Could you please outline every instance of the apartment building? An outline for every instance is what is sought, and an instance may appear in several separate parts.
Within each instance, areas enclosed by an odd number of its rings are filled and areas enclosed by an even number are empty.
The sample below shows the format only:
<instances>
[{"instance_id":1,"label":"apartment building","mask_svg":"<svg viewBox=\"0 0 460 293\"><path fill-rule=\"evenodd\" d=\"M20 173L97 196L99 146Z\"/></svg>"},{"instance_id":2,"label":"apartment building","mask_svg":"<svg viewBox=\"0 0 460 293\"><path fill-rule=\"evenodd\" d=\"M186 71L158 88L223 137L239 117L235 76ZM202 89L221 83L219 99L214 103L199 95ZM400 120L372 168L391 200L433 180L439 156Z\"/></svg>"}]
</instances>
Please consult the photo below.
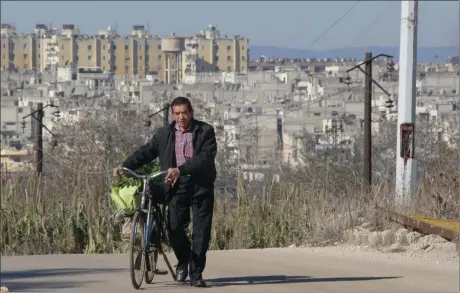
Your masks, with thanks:
<instances>
[{"instance_id":1,"label":"apartment building","mask_svg":"<svg viewBox=\"0 0 460 293\"><path fill-rule=\"evenodd\" d=\"M204 64L213 65L216 71L229 72L243 72L247 70L248 66L248 56L249 52L248 48L249 40L240 36L235 36L229 37L225 35L222 36L215 26L210 25L208 29L203 30L196 36L199 46L199 53L200 59L202 59ZM205 66L203 64L201 70L203 70Z\"/></svg>"},{"instance_id":2,"label":"apartment building","mask_svg":"<svg viewBox=\"0 0 460 293\"><path fill-rule=\"evenodd\" d=\"M162 69L163 69L162 63L164 59L164 53L161 49L161 40L162 39L154 37L156 38L150 38L146 39L147 53L148 58L147 65L147 72L154 75L161 75L163 71Z\"/></svg>"},{"instance_id":3,"label":"apartment building","mask_svg":"<svg viewBox=\"0 0 460 293\"><path fill-rule=\"evenodd\" d=\"M78 28L77 28L72 24L63 24L61 30L60 34L57 39L57 43L59 48L59 67L76 66L78 63L78 38L80 33Z\"/></svg>"},{"instance_id":4,"label":"apartment building","mask_svg":"<svg viewBox=\"0 0 460 293\"><path fill-rule=\"evenodd\" d=\"M13 40L13 36L16 35L16 28L8 24L4 24L2 23L0 27L0 31L1 41L0 45L1 69L4 70L14 70L14 62L13 43L12 45Z\"/></svg>"},{"instance_id":5,"label":"apartment building","mask_svg":"<svg viewBox=\"0 0 460 293\"><path fill-rule=\"evenodd\" d=\"M14 38L13 42L14 54L14 63L19 72L23 72L29 70L36 70L39 64L37 58L38 54L37 49L37 40L36 36L32 34L33 35L22 36L18 38Z\"/></svg>"},{"instance_id":6,"label":"apartment building","mask_svg":"<svg viewBox=\"0 0 460 293\"><path fill-rule=\"evenodd\" d=\"M1 45L0 49L1 63L1 69L16 70L20 72L37 68L37 40L35 34L25 35L18 35L14 26L7 24L1 24Z\"/></svg>"},{"instance_id":7,"label":"apartment building","mask_svg":"<svg viewBox=\"0 0 460 293\"><path fill-rule=\"evenodd\" d=\"M3 69L16 69L20 71L36 68L41 71L54 66L66 67L70 66L90 68L99 68L105 71L113 72L115 76L123 76L129 79L139 78L143 79L149 74L158 75L166 84L183 82L184 76L190 77L203 72L245 72L248 67L248 40L239 36L228 37L223 35L213 26L199 32L196 36L186 37L166 36L162 38L150 36L148 31L141 25L134 25L130 36L121 36L110 27L106 30L102 30L95 36L82 35L77 27L72 24L63 24L59 31L51 29L42 24L37 24L33 34L22 36L16 34L14 27L7 25L2 25L1 65Z\"/></svg>"},{"instance_id":8,"label":"apartment building","mask_svg":"<svg viewBox=\"0 0 460 293\"><path fill-rule=\"evenodd\" d=\"M95 36L87 37L89 36L82 36L77 39L77 57L76 59L78 67L93 68L102 67L101 60L101 43L100 39Z\"/></svg>"},{"instance_id":9,"label":"apartment building","mask_svg":"<svg viewBox=\"0 0 460 293\"><path fill-rule=\"evenodd\" d=\"M1 69L4 70L13 70L14 68L14 55L13 50L14 52L13 45L13 38L12 38L8 36L3 36L2 34L1 39L0 53L1 59Z\"/></svg>"}]
</instances>

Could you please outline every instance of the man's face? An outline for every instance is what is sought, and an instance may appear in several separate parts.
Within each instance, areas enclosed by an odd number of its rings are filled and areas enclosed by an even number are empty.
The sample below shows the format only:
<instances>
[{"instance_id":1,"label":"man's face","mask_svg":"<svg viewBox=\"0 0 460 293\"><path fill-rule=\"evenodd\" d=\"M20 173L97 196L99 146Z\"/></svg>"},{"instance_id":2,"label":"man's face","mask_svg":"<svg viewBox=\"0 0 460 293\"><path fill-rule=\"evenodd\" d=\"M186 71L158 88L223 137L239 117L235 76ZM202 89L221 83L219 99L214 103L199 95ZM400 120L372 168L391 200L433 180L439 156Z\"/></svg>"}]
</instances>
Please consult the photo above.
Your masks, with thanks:
<instances>
[{"instance_id":1,"label":"man's face","mask_svg":"<svg viewBox=\"0 0 460 293\"><path fill-rule=\"evenodd\" d=\"M173 118L178 125L181 129L187 129L188 126L193 115L192 114L189 109L187 105L176 105L172 107L173 117Z\"/></svg>"}]
</instances>

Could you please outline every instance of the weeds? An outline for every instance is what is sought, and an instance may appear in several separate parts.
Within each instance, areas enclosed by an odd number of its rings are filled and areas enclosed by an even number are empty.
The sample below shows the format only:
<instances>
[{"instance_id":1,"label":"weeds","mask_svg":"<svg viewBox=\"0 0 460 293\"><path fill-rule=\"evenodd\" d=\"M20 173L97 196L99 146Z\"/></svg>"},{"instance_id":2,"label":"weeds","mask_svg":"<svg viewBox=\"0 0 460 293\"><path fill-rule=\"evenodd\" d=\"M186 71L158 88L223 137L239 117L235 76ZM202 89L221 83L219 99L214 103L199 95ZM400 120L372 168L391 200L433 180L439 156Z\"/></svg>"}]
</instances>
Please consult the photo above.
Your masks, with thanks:
<instances>
[{"instance_id":1,"label":"weeds","mask_svg":"<svg viewBox=\"0 0 460 293\"><path fill-rule=\"evenodd\" d=\"M374 216L373 207L377 204L390 207L392 200L389 190L392 190L391 182L377 185L370 194L364 190L352 180L331 181L327 183L323 178L311 178L307 180L300 178L269 183L264 189L266 193L258 193L238 188L238 196L236 200L216 194L211 249L261 248L286 246L295 243L329 243L341 240L344 229L353 227L360 216L371 220ZM62 177L39 180L32 174L26 178L5 182L1 188L1 248L2 254L97 253L123 253L127 245L122 241L120 233L121 225L116 224L113 217L115 209L108 196L108 185L107 176L80 173L73 177ZM445 178L434 184L432 178L427 178L421 183L414 209L428 216L439 215L446 218L456 217L459 206L458 190L452 189L452 183ZM436 196L443 189L444 203L437 206ZM317 175L329 168L331 173L332 168L315 166Z\"/></svg>"}]
</instances>

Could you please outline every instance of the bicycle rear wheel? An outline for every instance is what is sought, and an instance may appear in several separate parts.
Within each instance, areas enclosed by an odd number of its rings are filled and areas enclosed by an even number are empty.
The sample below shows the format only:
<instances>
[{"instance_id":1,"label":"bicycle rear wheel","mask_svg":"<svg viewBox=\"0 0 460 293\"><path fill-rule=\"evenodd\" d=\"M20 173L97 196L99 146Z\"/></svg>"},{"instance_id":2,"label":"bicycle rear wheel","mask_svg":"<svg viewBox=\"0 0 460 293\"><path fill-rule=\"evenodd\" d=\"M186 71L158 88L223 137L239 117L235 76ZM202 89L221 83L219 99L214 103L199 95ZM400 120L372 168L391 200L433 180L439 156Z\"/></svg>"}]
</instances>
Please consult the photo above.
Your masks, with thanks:
<instances>
[{"instance_id":1,"label":"bicycle rear wheel","mask_svg":"<svg viewBox=\"0 0 460 293\"><path fill-rule=\"evenodd\" d=\"M145 226L144 214L138 211L134 215L132 219L131 233L128 253L130 257L130 261L129 265L132 284L135 289L139 289L142 283L144 277L145 269L145 250L143 238L144 224Z\"/></svg>"}]
</instances>

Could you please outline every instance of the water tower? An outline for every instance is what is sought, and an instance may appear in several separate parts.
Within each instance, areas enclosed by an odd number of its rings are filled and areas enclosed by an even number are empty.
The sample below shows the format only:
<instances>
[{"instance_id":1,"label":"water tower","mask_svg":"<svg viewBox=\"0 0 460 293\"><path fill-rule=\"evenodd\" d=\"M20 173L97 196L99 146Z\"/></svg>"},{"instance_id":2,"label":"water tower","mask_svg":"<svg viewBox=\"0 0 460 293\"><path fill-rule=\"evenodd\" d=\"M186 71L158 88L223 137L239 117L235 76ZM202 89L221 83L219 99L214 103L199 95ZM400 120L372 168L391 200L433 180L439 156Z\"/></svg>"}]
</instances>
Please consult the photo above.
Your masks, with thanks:
<instances>
[{"instance_id":1,"label":"water tower","mask_svg":"<svg viewBox=\"0 0 460 293\"><path fill-rule=\"evenodd\" d=\"M161 49L164 53L165 56L163 65L164 71L164 75L163 79L165 82L165 84L177 84L181 82L182 76L182 53L184 50L184 37L178 37L174 36L166 36L162 38L161 43Z\"/></svg>"}]
</instances>

